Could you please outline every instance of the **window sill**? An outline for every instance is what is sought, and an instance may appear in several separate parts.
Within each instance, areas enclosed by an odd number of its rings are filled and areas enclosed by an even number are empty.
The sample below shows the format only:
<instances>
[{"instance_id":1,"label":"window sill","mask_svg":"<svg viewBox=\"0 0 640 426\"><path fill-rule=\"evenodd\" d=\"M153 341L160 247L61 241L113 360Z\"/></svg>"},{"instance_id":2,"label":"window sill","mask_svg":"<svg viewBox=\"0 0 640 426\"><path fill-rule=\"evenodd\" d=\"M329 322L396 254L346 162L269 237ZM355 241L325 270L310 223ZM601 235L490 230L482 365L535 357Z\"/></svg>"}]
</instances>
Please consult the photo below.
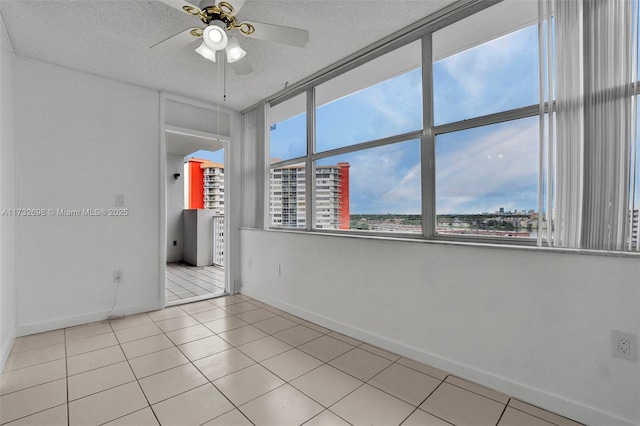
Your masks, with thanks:
<instances>
[{"instance_id":1,"label":"window sill","mask_svg":"<svg viewBox=\"0 0 640 426\"><path fill-rule=\"evenodd\" d=\"M445 238L438 236L432 239L428 239L419 235L414 236L401 234L386 234L358 233L347 231L338 232L334 231L324 231L316 230L312 231L292 229L281 229L277 228L261 229L256 228L242 227L241 231L258 231L263 232L326 237L331 237L348 238L381 241L400 242L449 246L473 247L502 250L504 249L543 252L547 253L570 254L631 258L636 258L640 259L640 252L594 250L562 248L556 247L540 247L535 245L535 241L529 241L516 244L512 241L502 239L499 241L487 242L486 239L475 241L469 241L469 238L457 240L454 238Z\"/></svg>"}]
</instances>

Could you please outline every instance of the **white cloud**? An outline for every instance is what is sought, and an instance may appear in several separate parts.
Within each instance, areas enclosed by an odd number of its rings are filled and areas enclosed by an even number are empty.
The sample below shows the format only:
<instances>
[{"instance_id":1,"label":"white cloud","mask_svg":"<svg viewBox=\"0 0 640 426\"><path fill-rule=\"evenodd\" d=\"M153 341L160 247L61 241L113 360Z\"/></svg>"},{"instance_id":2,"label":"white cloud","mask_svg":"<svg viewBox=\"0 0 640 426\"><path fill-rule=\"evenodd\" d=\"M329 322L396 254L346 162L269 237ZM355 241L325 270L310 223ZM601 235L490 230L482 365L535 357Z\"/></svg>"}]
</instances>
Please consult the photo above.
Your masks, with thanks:
<instances>
[{"instance_id":1,"label":"white cloud","mask_svg":"<svg viewBox=\"0 0 640 426\"><path fill-rule=\"evenodd\" d=\"M519 209L530 207L525 202L531 203L531 187L537 185L538 167L538 137L537 120L528 119L499 125L496 130L486 135L475 138L473 134L483 130L472 130L440 138L436 150L436 172L438 211L444 213L494 211L496 207ZM459 147L457 149L444 146L444 143ZM495 206L498 199L501 205Z\"/></svg>"},{"instance_id":2,"label":"white cloud","mask_svg":"<svg viewBox=\"0 0 640 426\"><path fill-rule=\"evenodd\" d=\"M530 98L537 96L537 66L528 62L536 59L535 29L529 28L524 30L515 32L441 60L434 64L436 118L438 122L450 122L503 110L505 105L510 108L526 99L525 103L529 103Z\"/></svg>"},{"instance_id":3,"label":"white cloud","mask_svg":"<svg viewBox=\"0 0 640 426\"><path fill-rule=\"evenodd\" d=\"M381 196L381 200L388 206L394 206L390 211L394 213L402 213L421 214L421 165L418 163L412 167L402 176L397 184L392 188Z\"/></svg>"},{"instance_id":4,"label":"white cloud","mask_svg":"<svg viewBox=\"0 0 640 426\"><path fill-rule=\"evenodd\" d=\"M374 125L378 134L383 129L385 136L421 128L422 100L420 69L411 72L387 81L379 85L367 89L365 99L366 103L365 108L371 108L372 125Z\"/></svg>"},{"instance_id":5,"label":"white cloud","mask_svg":"<svg viewBox=\"0 0 640 426\"><path fill-rule=\"evenodd\" d=\"M419 146L418 141L413 141L409 147L404 144L387 146L356 153L340 159L340 161L350 161L350 183L351 211L355 213L375 212L382 213L420 213L420 179Z\"/></svg>"}]
</instances>

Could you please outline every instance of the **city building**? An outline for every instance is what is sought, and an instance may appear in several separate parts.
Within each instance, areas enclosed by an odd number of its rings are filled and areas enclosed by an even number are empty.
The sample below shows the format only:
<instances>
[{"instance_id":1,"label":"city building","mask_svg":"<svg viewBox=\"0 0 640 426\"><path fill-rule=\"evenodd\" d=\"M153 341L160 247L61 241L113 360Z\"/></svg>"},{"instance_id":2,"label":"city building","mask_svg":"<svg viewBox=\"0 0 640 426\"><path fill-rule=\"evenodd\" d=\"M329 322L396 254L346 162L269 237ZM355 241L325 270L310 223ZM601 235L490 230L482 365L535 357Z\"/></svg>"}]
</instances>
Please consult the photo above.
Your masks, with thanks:
<instances>
[{"instance_id":1,"label":"city building","mask_svg":"<svg viewBox=\"0 0 640 426\"><path fill-rule=\"evenodd\" d=\"M211 210L214 215L212 218L212 234L211 245L213 253L212 264L217 265L224 266L224 212L225 208L224 201L224 164L196 158L189 158L184 166L185 174L185 182L186 208L191 209L204 209Z\"/></svg>"},{"instance_id":2,"label":"city building","mask_svg":"<svg viewBox=\"0 0 640 426\"><path fill-rule=\"evenodd\" d=\"M270 225L274 227L299 228L306 229L306 185L305 181L306 171L304 166L295 165L272 169L270 175L270 198L269 205ZM317 229L350 229L349 178L349 163L341 162L336 165L316 167L316 217L315 221Z\"/></svg>"},{"instance_id":3,"label":"city building","mask_svg":"<svg viewBox=\"0 0 640 426\"><path fill-rule=\"evenodd\" d=\"M188 195L187 208L194 209L202 208L215 210L218 215L224 215L224 164L213 162L208 160L193 158L189 158L185 165L185 178L186 192Z\"/></svg>"}]
</instances>

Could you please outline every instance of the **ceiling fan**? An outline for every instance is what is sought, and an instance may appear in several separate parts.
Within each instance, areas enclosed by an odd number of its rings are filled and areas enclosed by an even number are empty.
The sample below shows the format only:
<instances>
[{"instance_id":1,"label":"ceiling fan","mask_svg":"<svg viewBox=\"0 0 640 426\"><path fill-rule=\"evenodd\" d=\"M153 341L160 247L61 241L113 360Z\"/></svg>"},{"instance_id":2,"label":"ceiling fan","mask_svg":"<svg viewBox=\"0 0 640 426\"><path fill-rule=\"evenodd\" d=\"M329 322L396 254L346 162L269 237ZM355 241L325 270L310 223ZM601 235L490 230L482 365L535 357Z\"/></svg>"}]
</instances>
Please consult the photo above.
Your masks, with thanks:
<instances>
[{"instance_id":1,"label":"ceiling fan","mask_svg":"<svg viewBox=\"0 0 640 426\"><path fill-rule=\"evenodd\" d=\"M152 46L152 50L160 52L169 52L180 48L202 37L202 43L195 51L207 59L216 62L217 52L224 50L228 61L236 74L243 75L254 71L248 61L237 62L247 54L239 45L237 38L228 36L227 33L236 30L245 37L281 43L300 47L304 47L308 41L308 31L301 29L253 21L243 21L239 23L236 17L246 0L232 0L228 1L212 0L203 0L200 8L184 0L159 0L165 4L190 15L198 17L206 26L205 28L195 27L187 29ZM205 4L215 1L211 6Z\"/></svg>"}]
</instances>

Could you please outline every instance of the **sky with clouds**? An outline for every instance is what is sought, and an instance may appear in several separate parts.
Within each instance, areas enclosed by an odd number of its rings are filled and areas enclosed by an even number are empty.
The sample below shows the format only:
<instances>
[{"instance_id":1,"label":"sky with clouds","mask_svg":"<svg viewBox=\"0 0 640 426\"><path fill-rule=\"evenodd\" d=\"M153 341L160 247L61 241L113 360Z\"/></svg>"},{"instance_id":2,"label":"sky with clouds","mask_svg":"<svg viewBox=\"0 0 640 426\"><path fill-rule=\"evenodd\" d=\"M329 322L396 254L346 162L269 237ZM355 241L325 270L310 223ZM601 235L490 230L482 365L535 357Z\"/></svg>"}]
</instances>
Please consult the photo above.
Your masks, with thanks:
<instances>
[{"instance_id":1,"label":"sky with clouds","mask_svg":"<svg viewBox=\"0 0 640 426\"><path fill-rule=\"evenodd\" d=\"M502 207L506 210L536 209L537 204L538 118L532 118L438 136L436 142L436 209L439 214L495 212ZM537 48L537 33L534 26L438 61L434 65L434 119L437 124L444 124L538 103ZM422 102L421 69L416 69L322 106L316 110L316 147L319 152L422 129ZM350 203L352 213L378 213L421 214L421 173L419 140L415 140L323 159L318 165L327 165L345 161L350 163ZM279 123L271 132L271 156L281 159L294 158L305 154L306 117L302 114Z\"/></svg>"},{"instance_id":2,"label":"sky with clouds","mask_svg":"<svg viewBox=\"0 0 640 426\"><path fill-rule=\"evenodd\" d=\"M435 149L436 161L436 210L438 214L453 214L494 212L502 208L508 211L537 209L539 117L528 118L437 136ZM531 105L538 104L537 32L534 25L434 63L434 122L439 125ZM417 69L321 106L316 112L316 145L319 152L422 129L421 70ZM317 164L328 165L346 161L350 163L350 201L352 213L376 213L421 214L421 179L420 142L413 140L324 159ZM306 114L301 114L276 124L270 133L271 157L283 160L304 156L306 152ZM640 205L640 177L637 177L636 201Z\"/></svg>"}]
</instances>

